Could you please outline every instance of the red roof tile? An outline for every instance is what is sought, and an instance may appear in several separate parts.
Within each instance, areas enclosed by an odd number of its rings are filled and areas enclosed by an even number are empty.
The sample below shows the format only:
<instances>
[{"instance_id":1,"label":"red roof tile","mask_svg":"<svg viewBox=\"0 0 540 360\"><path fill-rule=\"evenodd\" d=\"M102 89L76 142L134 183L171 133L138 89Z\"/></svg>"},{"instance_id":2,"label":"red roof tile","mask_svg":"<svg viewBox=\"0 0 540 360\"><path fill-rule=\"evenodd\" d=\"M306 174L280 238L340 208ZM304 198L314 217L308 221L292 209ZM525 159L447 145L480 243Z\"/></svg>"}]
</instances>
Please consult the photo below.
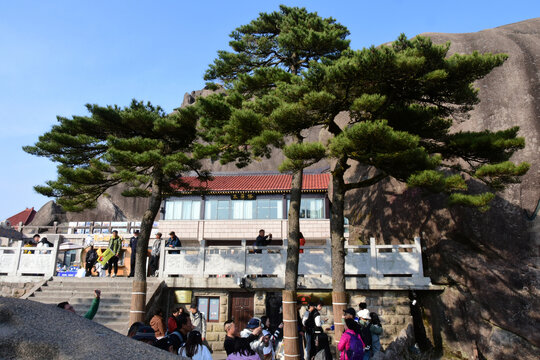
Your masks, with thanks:
<instances>
[{"instance_id":1,"label":"red roof tile","mask_svg":"<svg viewBox=\"0 0 540 360\"><path fill-rule=\"evenodd\" d=\"M33 219L36 213L36 212L33 207L31 208L27 208L19 213L16 214L12 216L7 219L11 224L14 227L18 227L19 223L23 222L23 225L26 225L30 223Z\"/></svg>"},{"instance_id":2,"label":"red roof tile","mask_svg":"<svg viewBox=\"0 0 540 360\"><path fill-rule=\"evenodd\" d=\"M291 187L292 175L236 175L234 176L215 176L213 180L209 181L208 184L202 183L195 177L184 177L181 179L192 187L202 187L211 192L234 192L239 191L252 192L281 191L286 192L290 191ZM303 177L303 184L302 191L308 192L311 191L327 191L330 178L330 174L305 174Z\"/></svg>"}]
</instances>

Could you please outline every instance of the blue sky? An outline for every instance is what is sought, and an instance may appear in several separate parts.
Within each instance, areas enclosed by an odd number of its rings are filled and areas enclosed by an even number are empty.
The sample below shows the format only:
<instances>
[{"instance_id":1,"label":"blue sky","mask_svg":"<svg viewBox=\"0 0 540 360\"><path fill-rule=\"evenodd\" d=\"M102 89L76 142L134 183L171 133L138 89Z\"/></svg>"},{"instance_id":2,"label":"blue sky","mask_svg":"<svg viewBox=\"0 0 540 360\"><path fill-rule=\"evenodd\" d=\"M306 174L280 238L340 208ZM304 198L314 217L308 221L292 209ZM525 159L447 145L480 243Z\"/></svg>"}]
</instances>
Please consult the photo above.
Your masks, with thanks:
<instances>
[{"instance_id":1,"label":"blue sky","mask_svg":"<svg viewBox=\"0 0 540 360\"><path fill-rule=\"evenodd\" d=\"M324 17L333 17L350 29L351 48L360 48L393 40L401 33L412 36L425 32L440 32L453 33L474 32L540 16L540 0L512 1L416 1L412 0L346 1L271 1L210 0L202 1L123 1L118 0L66 1L6 1L0 1L0 150L3 157L3 172L0 178L0 219L4 219L28 207L40 208L48 199L34 192L33 186L56 177L55 165L46 159L34 157L23 152L20 146L32 144L56 122L56 116L86 115L84 105L88 103L128 105L132 98L149 101L170 111L181 104L184 93L204 87L203 74L220 49L227 49L228 36L233 29L257 17L258 13L275 11L281 3L291 6L302 6Z\"/></svg>"}]
</instances>

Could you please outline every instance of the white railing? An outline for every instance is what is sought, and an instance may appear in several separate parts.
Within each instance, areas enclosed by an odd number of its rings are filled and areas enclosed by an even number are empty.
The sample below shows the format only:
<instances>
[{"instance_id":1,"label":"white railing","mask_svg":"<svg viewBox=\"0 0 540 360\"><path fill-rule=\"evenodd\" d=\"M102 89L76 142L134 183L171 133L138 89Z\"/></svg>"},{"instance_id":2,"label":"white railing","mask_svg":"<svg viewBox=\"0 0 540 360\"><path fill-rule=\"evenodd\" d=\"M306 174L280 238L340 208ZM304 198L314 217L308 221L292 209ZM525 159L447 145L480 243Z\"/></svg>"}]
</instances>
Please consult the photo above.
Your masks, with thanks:
<instances>
[{"instance_id":1,"label":"white railing","mask_svg":"<svg viewBox=\"0 0 540 360\"><path fill-rule=\"evenodd\" d=\"M26 247L22 246L22 241L18 241L16 246L12 247L0 247L0 274L8 276L44 276L46 277L54 275L59 244L59 236L47 235L53 242L53 247Z\"/></svg>"},{"instance_id":2,"label":"white railing","mask_svg":"<svg viewBox=\"0 0 540 360\"><path fill-rule=\"evenodd\" d=\"M206 247L203 240L200 247L180 248L162 248L160 260L161 277L198 277L221 276L268 275L283 277L285 272L286 252L287 247L285 239L283 246L270 246L255 250L253 246L247 246L244 239L241 246L214 246ZM377 245L374 238L370 239L370 245L346 245L345 276L360 276L380 278L400 276L425 279L423 275L420 238L416 237L413 244L407 245ZM308 276L331 276L332 270L330 244L328 240L323 246L303 246L303 253L299 253L299 275Z\"/></svg>"}]
</instances>

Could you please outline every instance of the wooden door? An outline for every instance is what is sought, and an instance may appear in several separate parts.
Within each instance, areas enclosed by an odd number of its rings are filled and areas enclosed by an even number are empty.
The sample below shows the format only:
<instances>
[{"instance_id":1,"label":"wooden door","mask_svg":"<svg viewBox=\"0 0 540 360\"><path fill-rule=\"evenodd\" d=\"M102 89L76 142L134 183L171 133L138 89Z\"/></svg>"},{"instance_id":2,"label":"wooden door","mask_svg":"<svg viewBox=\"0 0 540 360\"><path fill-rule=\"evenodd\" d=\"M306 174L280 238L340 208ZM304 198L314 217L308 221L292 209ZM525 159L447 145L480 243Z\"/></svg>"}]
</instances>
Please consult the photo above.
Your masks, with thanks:
<instances>
[{"instance_id":1,"label":"wooden door","mask_svg":"<svg viewBox=\"0 0 540 360\"><path fill-rule=\"evenodd\" d=\"M237 335L245 328L247 324L254 314L254 299L252 293L231 293L230 300L229 319L233 319L235 323L236 327Z\"/></svg>"}]
</instances>

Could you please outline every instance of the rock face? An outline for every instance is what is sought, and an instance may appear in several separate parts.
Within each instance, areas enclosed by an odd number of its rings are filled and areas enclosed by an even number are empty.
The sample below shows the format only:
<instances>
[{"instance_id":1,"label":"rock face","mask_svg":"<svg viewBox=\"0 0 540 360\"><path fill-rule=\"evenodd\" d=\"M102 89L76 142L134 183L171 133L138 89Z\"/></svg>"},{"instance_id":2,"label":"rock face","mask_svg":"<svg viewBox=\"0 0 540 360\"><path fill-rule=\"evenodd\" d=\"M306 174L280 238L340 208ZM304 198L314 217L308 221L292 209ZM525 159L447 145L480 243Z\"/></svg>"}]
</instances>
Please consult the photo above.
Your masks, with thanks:
<instances>
[{"instance_id":1,"label":"rock face","mask_svg":"<svg viewBox=\"0 0 540 360\"><path fill-rule=\"evenodd\" d=\"M178 357L144 343L130 339L99 324L57 307L27 300L0 297L0 358L5 359L41 359L45 360L82 359L173 359ZM75 309L81 312L87 309Z\"/></svg>"},{"instance_id":2,"label":"rock face","mask_svg":"<svg viewBox=\"0 0 540 360\"><path fill-rule=\"evenodd\" d=\"M538 218L530 220L540 198L540 159L539 155L540 113L540 18L469 34L424 34L437 43L452 42L450 53L491 52L503 52L509 54L509 60L476 84L481 101L471 113L470 118L456 124L454 130L499 130L518 125L526 143L525 149L517 152L512 160L517 162L526 161L532 165L521 184L512 186L496 197L490 210L484 213L474 210L462 208L447 209L443 198L426 194L419 190L409 189L395 180L390 180L369 188L348 194L348 212L352 225L351 236L362 240L374 235L384 242L402 242L418 234L422 235L425 261L424 266L433 283L448 286L442 294L419 294L419 302L424 306L425 324L432 342L437 348L460 358L515 359L534 359L540 352L540 317L537 310L540 306L538 247L540 241ZM349 173L352 179L362 175L364 169L354 168Z\"/></svg>"}]
</instances>

